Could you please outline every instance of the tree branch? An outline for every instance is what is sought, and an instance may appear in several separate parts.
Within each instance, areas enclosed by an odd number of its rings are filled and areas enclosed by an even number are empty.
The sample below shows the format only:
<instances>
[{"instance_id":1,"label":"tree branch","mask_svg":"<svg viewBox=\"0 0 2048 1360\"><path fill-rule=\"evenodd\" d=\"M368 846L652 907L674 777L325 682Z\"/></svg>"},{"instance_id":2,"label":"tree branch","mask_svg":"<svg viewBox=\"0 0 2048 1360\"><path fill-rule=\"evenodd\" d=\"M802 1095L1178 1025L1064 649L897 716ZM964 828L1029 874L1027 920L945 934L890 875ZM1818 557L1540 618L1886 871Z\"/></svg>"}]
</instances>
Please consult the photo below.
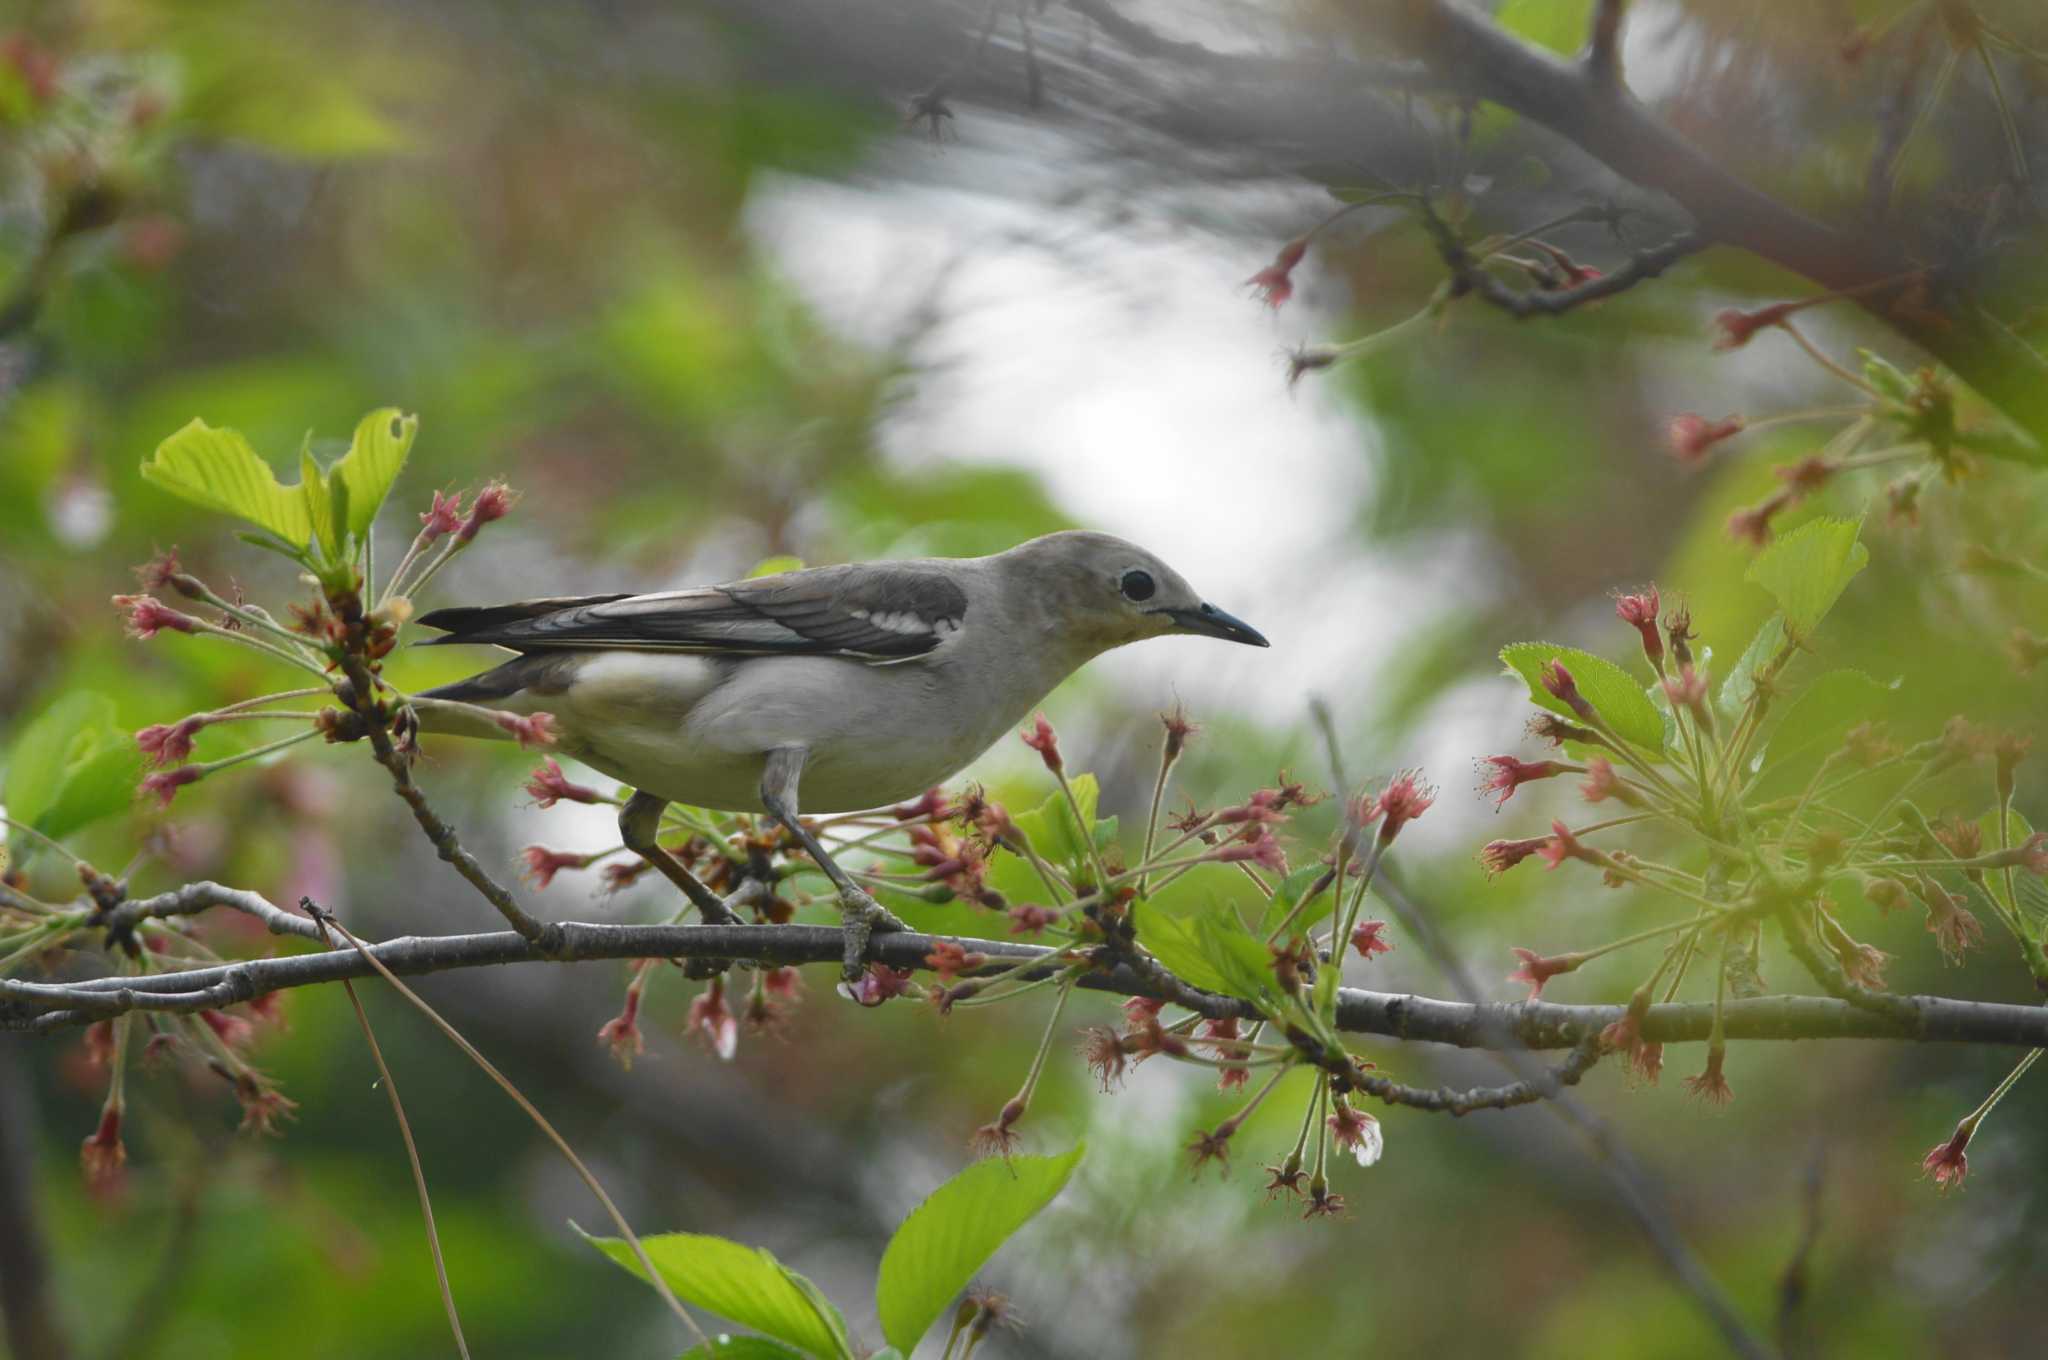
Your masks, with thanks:
<instances>
[{"instance_id":1,"label":"tree branch","mask_svg":"<svg viewBox=\"0 0 2048 1360\"><path fill-rule=\"evenodd\" d=\"M1622 30L1627 0L1599 0L1592 13L1589 40L1585 61L1588 78L1599 84L1612 87L1621 83L1620 54Z\"/></svg>"},{"instance_id":2,"label":"tree branch","mask_svg":"<svg viewBox=\"0 0 2048 1360\"><path fill-rule=\"evenodd\" d=\"M774 966L836 961L843 955L843 932L837 927L798 925L624 925L563 922L561 948L549 953L512 932L400 937L367 947L394 973L409 975L519 963L647 958L747 960ZM290 988L371 975L372 967L353 950L331 950L138 976L109 977L58 985L16 982L0 1005L0 1030L52 1031L85 1024L122 1009L196 1009L195 995L219 1006ZM2048 1046L2048 1009L1927 996L1900 996L1911 1020L1880 1014L1833 998L1784 995L1728 1001L1723 1015L1729 1040L1881 1039L2025 1047ZM1622 1005L1567 1005L1538 1001L1478 1004L1346 988L1340 995L1338 1023L1346 1032L1494 1050L1506 1043L1537 1050L1569 1049L1624 1016ZM1082 976L1084 988L1128 995L1158 996L1212 1017L1254 1015L1248 1004L1176 983L1168 989L1121 965ZM1666 1044L1706 1040L1715 1008L1700 1003L1652 1006L1644 1024L1645 1039ZM873 938L866 958L895 968L920 970L939 937L906 932ZM990 956L992 966L1048 956L1053 950L1009 941L961 939L964 948ZM78 997L93 997L89 1011L70 1004Z\"/></svg>"},{"instance_id":3,"label":"tree branch","mask_svg":"<svg viewBox=\"0 0 2048 1360\"><path fill-rule=\"evenodd\" d=\"M1686 208L1707 240L1736 246L1793 271L1831 291L1853 292L1857 303L1950 368L2036 439L2030 462L2048 463L2048 361L1964 296L1949 297L1941 307L1913 295L1915 264L1884 243L1831 228L1733 176L1617 86L1596 80L1590 70L1528 44L1451 0L1353 0L1368 29L1412 53L1456 91L1498 104L1558 133L1631 182L1661 191Z\"/></svg>"}]
</instances>

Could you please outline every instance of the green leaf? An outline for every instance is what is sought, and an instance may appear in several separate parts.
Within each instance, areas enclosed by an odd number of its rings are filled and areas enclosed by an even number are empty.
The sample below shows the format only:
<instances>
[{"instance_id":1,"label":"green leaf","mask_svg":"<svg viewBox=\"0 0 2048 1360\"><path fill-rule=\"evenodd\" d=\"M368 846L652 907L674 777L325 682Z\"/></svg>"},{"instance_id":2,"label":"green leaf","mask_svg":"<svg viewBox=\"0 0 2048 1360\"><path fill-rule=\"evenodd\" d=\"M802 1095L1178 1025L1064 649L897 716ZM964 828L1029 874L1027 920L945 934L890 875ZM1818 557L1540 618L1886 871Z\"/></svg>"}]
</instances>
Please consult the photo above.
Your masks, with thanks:
<instances>
[{"instance_id":1,"label":"green leaf","mask_svg":"<svg viewBox=\"0 0 2048 1360\"><path fill-rule=\"evenodd\" d=\"M1775 658L1786 642L1784 616L1775 614L1761 626L1724 681L1717 702L1723 713L1732 716L1740 713L1755 691L1758 674Z\"/></svg>"},{"instance_id":2,"label":"green leaf","mask_svg":"<svg viewBox=\"0 0 2048 1360\"><path fill-rule=\"evenodd\" d=\"M97 734L113 725L113 704L104 695L81 691L65 695L21 730L10 751L4 785L0 785L0 796L13 820L32 825L57 801L63 781L72 765L99 748Z\"/></svg>"},{"instance_id":3,"label":"green leaf","mask_svg":"<svg viewBox=\"0 0 2048 1360\"><path fill-rule=\"evenodd\" d=\"M683 1354L678 1360L801 1360L802 1353L780 1342L761 1337L750 1336L718 1335L707 1344L694 1347Z\"/></svg>"},{"instance_id":4,"label":"green leaf","mask_svg":"<svg viewBox=\"0 0 2048 1360\"><path fill-rule=\"evenodd\" d=\"M1325 871L1321 864L1311 864L1298 867L1285 876L1277 886L1262 916L1259 933L1263 937L1274 931L1301 900L1302 896ZM1295 919L1292 928L1296 933L1304 933L1317 922L1329 915L1335 904L1335 894L1325 894L1323 899L1315 906L1306 910Z\"/></svg>"},{"instance_id":5,"label":"green leaf","mask_svg":"<svg viewBox=\"0 0 2048 1360\"><path fill-rule=\"evenodd\" d=\"M1751 564L1744 579L1764 587L1778 600L1788 635L1796 641L1809 638L1854 576L1868 563L1869 550L1858 541L1860 522L1826 517L1812 520L1773 542Z\"/></svg>"},{"instance_id":6,"label":"green leaf","mask_svg":"<svg viewBox=\"0 0 2048 1360\"><path fill-rule=\"evenodd\" d=\"M1196 934L1193 917L1170 914L1152 903L1144 903L1133 908L1133 922L1138 942L1171 972L1190 985L1206 991L1228 994L1229 979L1209 961L1206 950Z\"/></svg>"},{"instance_id":7,"label":"green leaf","mask_svg":"<svg viewBox=\"0 0 2048 1360\"><path fill-rule=\"evenodd\" d=\"M389 407L372 411L357 424L348 452L329 470L328 478L334 486L335 516L351 536L364 537L377 516L403 468L417 434L418 418Z\"/></svg>"},{"instance_id":8,"label":"green leaf","mask_svg":"<svg viewBox=\"0 0 2048 1360\"><path fill-rule=\"evenodd\" d=\"M674 1232L640 1239L656 1269L679 1298L793 1345L806 1353L834 1360L855 1355L842 1317L805 1277L784 1267L771 1253L715 1236ZM645 1278L637 1257L624 1240L585 1235L585 1240L633 1274Z\"/></svg>"},{"instance_id":9,"label":"green leaf","mask_svg":"<svg viewBox=\"0 0 2048 1360\"><path fill-rule=\"evenodd\" d=\"M1778 722L1769 729L1756 758L1759 768L1768 768L1755 793L1761 797L1792 790L1805 781L1820 757L1833 750L1850 727L1877 716L1886 700L1898 690L1899 681L1883 682L1856 668L1830 671L1805 684Z\"/></svg>"},{"instance_id":10,"label":"green leaf","mask_svg":"<svg viewBox=\"0 0 2048 1360\"><path fill-rule=\"evenodd\" d=\"M1549 693L1542 685L1540 674L1549 661L1560 661L1570 673L1579 692L1606 724L1626 740L1651 752L1663 750L1664 720L1635 679L1616 664L1578 649L1540 642L1510 644L1499 655L1510 672L1523 678L1536 705L1578 722L1578 718L1569 705Z\"/></svg>"},{"instance_id":11,"label":"green leaf","mask_svg":"<svg viewBox=\"0 0 2048 1360\"><path fill-rule=\"evenodd\" d=\"M1086 841L1063 792L1056 791L1032 811L1016 815L1013 819L1043 859L1077 870L1086 864ZM1103 843L1101 825L1094 820L1099 798L1099 785L1093 774L1083 773L1068 778L1074 797L1090 827L1090 834L1099 846Z\"/></svg>"},{"instance_id":12,"label":"green leaf","mask_svg":"<svg viewBox=\"0 0 2048 1360\"><path fill-rule=\"evenodd\" d=\"M883 1254L877 1285L877 1306L884 1337L904 1353L912 1352L928 1329L999 1247L1061 1191L1084 1154L1085 1144L1056 1157L1021 1156L982 1161L970 1166L937 1189L903 1221Z\"/></svg>"},{"instance_id":13,"label":"green leaf","mask_svg":"<svg viewBox=\"0 0 2048 1360\"><path fill-rule=\"evenodd\" d=\"M52 804L34 821L36 828L52 839L59 839L100 819L122 812L133 803L141 773L141 755L124 734L115 733L113 739L69 769Z\"/></svg>"},{"instance_id":14,"label":"green leaf","mask_svg":"<svg viewBox=\"0 0 2048 1360\"><path fill-rule=\"evenodd\" d=\"M1859 348L1857 352L1863 361L1863 370L1866 381L1893 401L1904 403L1912 398L1915 386L1913 380L1892 364L1871 350Z\"/></svg>"},{"instance_id":15,"label":"green leaf","mask_svg":"<svg viewBox=\"0 0 2048 1360\"><path fill-rule=\"evenodd\" d=\"M1510 33L1560 54L1571 54L1586 42L1592 0L1506 0L1495 13L1494 22Z\"/></svg>"},{"instance_id":16,"label":"green leaf","mask_svg":"<svg viewBox=\"0 0 2048 1360\"><path fill-rule=\"evenodd\" d=\"M1201 990L1258 1002L1272 1002L1278 986L1271 970L1272 952L1258 939L1252 936L1227 907L1214 908L1183 916L1173 915L1148 902L1135 911L1134 922L1139 943L1173 974Z\"/></svg>"},{"instance_id":17,"label":"green leaf","mask_svg":"<svg viewBox=\"0 0 2048 1360\"><path fill-rule=\"evenodd\" d=\"M141 466L144 479L192 503L248 520L296 546L308 543L313 535L313 526L302 491L280 485L273 471L237 430L211 427L197 418L158 445L151 460Z\"/></svg>"},{"instance_id":18,"label":"green leaf","mask_svg":"<svg viewBox=\"0 0 2048 1360\"><path fill-rule=\"evenodd\" d=\"M112 701L96 692L80 691L65 696L23 729L11 752L1 796L11 818L55 839L129 806L134 796L141 759L128 734L117 726Z\"/></svg>"}]
</instances>

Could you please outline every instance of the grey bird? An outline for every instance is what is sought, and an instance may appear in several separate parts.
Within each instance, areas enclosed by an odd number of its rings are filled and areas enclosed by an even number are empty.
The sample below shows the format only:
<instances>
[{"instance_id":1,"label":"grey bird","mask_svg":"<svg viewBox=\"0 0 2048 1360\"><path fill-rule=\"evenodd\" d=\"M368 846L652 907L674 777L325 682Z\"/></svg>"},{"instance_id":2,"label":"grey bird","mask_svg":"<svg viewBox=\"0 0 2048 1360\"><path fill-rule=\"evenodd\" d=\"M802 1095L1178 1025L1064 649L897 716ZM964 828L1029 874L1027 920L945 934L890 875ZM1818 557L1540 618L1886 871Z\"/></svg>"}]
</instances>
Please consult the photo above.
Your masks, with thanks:
<instances>
[{"instance_id":1,"label":"grey bird","mask_svg":"<svg viewBox=\"0 0 2048 1360\"><path fill-rule=\"evenodd\" d=\"M848 970L854 973L869 930L901 927L835 864L798 814L868 809L911 797L957 773L1025 717L1055 686L1099 653L1145 638L1185 633L1264 647L1268 641L1249 625L1204 601L1183 577L1151 553L1109 534L1073 530L1042 536L990 557L919 559L819 567L672 592L562 597L433 611L419 621L446 634L434 644L484 644L521 653L490 671L420 695L425 730L502 738L495 724L435 700L554 718L559 750L635 789L619 817L623 842L674 881L709 920L728 919L721 901L655 842L662 811L671 802L732 811L764 810L791 831L835 886L849 927Z\"/></svg>"}]
</instances>

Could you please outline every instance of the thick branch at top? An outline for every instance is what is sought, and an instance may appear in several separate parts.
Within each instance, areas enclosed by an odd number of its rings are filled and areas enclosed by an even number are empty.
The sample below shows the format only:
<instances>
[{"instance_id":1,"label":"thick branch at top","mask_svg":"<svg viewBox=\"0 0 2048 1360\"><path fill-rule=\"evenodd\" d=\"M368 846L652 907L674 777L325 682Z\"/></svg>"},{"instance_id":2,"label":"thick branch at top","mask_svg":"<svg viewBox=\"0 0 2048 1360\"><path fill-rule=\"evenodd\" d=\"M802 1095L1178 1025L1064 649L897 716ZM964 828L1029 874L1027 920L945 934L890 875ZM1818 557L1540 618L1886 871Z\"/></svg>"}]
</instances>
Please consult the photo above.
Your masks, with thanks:
<instances>
[{"instance_id":1,"label":"thick branch at top","mask_svg":"<svg viewBox=\"0 0 2048 1360\"><path fill-rule=\"evenodd\" d=\"M1882 243L1834 229L1738 179L1654 115L1615 81L1601 79L1598 71L1529 45L1451 0L1353 0L1370 33L1386 38L1424 62L1448 88L1499 104L1567 138L1629 181L1668 194L1692 215L1702 236L1755 253L1830 290L1853 291L1859 304L1943 362L2036 438L2031 462L2048 460L2048 362L1965 296L1921 298L1913 292L1915 264Z\"/></svg>"}]
</instances>

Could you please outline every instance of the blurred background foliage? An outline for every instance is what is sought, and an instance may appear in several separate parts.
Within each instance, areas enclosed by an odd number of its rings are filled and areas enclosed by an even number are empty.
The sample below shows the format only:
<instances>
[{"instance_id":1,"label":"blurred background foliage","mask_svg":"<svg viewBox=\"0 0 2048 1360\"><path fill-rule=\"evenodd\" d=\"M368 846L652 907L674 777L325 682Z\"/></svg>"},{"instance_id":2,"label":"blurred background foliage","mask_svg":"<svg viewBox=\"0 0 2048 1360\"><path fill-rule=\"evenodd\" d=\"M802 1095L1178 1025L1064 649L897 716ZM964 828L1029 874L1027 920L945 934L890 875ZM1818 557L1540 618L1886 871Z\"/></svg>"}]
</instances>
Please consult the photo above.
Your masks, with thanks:
<instances>
[{"instance_id":1,"label":"blurred background foliage","mask_svg":"<svg viewBox=\"0 0 2048 1360\"><path fill-rule=\"evenodd\" d=\"M1481 839L1539 832L1570 795L1531 790L1495 818L1463 793L1466 761L1521 746L1516 688L1493 675L1499 645L1537 636L1625 655L1606 592L1652 579L1688 596L1706 646L1732 659L1768 612L1724 521L1821 439L1804 425L1755 434L1692 474L1662 449L1674 411L1763 415L1843 398L1774 335L1713 355L1709 315L1811 290L1748 256L1717 250L1569 319L1518 323L1467 302L1398 345L1288 387L1274 347L1372 333L1416 311L1442 278L1427 237L1394 210L1360 211L1317 241L1296 304L1270 321L1237 285L1352 186L1428 178L1455 188L1469 230L1514 231L1610 196L1642 211L1634 245L1677 218L1518 118L1334 87L1315 54L1370 47L1342 6L1129 5L1225 50L1277 49L1304 68L1262 82L1179 71L1061 3L358 4L71 0L0 9L0 745L65 694L100 693L127 729L275 688L260 658L123 636L105 601L159 547L273 605L295 589L272 562L139 480L140 459L192 416L239 428L270 457L341 446L362 411L392 403L423 419L400 505L502 474L526 493L519 514L439 581L436 602L671 584L740 574L762 558L981 553L1075 522L1146 540L1280 642L1260 664L1171 646L1090 669L1050 708L1127 829L1142 811L1160 736L1150 714L1185 696L1204 725L1181 781L1202 802L1296 771L1327 783L1304 704L1328 694L1355 774L1424 759L1446 788L1403 863L1484 977L1506 972L1508 943L1562 950L1629 929L1641 904L1530 870L1489 884L1470 858ZM1029 1124L1046 1149L1091 1140L1075 1187L990 1271L1029 1324L988 1348L1009 1355L1461 1354L1687 1356L1713 1348L1571 1136L1540 1110L1453 1121L1388 1110L1385 1163L1344 1179L1350 1215L1310 1226L1259 1199L1250 1174L1190 1185L1179 1146L1228 1107L1195 1076L1146 1068L1112 1098L1074 1060L1055 1062ZM259 1052L302 1109L282 1140L246 1140L211 1079L139 1078L124 1192L91 1199L74 1168L100 1094L75 1038L0 1043L58 1314L79 1355L406 1357L448 1350L409 1185L382 1095L338 993L295 994ZM690 987L664 969L651 994L655 1050L626 1074L592 1041L625 976L603 965L429 978L422 987L564 1127L644 1229L691 1228L767 1245L858 1314L879 1243L1014 1089L1037 1034L1021 1007L935 1020L908 1004L854 1014L817 977L791 1029L723 1066L680 1036ZM1969 1191L1943 1199L1912 1179L1915 1160L2003 1072L2006 1055L1870 1044L1738 1046L1727 1113L1599 1071L1585 1089L1668 1188L1678 1223L1758 1326L1771 1327L1811 1166L1822 1174L1822 1228L1796 1330L1813 1355L2022 1354L2035 1338L2048 1223L2038 1175L2048 1094L2026 1083L1977 1143ZM1985 72L1965 67L1899 159L1898 189L1871 185L1872 147L1924 98L1941 52L1920 5L1644 0L1626 52L1637 90L1735 172L1802 208L1964 268L2017 328L2042 315L2040 195L2012 182ZM433 1032L367 989L418 1133L464 1318L480 1355L660 1355L677 1348L660 1306L568 1233L593 1210L538 1137ZM1787 516L1864 513L1874 559L1830 621L1818 661L1897 681L1886 715L1915 738L1951 715L2038 728L2044 681L2005 652L2013 628L2047 631L2048 510L2038 471L1987 462L1959 484L1928 487L1918 526L1887 521L1881 481L1843 478ZM365 935L489 927L489 910L444 873L355 751L319 749L92 827L75 846L149 891L200 876L334 902ZM607 844L605 818L521 808L516 753L431 748L421 779L487 862L509 872L521 843ZM1897 956L1891 985L2006 1001L2031 994L2007 952L1944 968L1915 920L1864 918L1864 936ZM605 899L569 875L534 897L552 914L648 919L668 908L652 887ZM1423 1085L1493 1079L1486 1059L1366 1044L1388 1073ZM1506 0L1502 22L1563 52L1578 47L1586 3ZM2048 166L2048 85L2038 62L2000 68L2029 145ZM1917 362L1883 331L1838 307L1812 316L1823 343ZM1634 965L1607 959L1552 989L1565 1000L1620 1000ZM1046 793L1013 751L977 769L1014 808ZM1378 985L1444 995L1420 951L1401 940ZM1572 255L1609 268L1622 252L1602 226L1557 233ZM1276 1099L1238 1142L1284 1152L1293 1115ZM2020 807L2048 822L2048 760L2023 765ZM419 685L468 663L431 652L393 663ZM1999 20L2047 48L2038 13L2014 3ZM939 90L950 116L911 120L911 98ZM1791 961L1766 952L1765 978L1798 989Z\"/></svg>"}]
</instances>

